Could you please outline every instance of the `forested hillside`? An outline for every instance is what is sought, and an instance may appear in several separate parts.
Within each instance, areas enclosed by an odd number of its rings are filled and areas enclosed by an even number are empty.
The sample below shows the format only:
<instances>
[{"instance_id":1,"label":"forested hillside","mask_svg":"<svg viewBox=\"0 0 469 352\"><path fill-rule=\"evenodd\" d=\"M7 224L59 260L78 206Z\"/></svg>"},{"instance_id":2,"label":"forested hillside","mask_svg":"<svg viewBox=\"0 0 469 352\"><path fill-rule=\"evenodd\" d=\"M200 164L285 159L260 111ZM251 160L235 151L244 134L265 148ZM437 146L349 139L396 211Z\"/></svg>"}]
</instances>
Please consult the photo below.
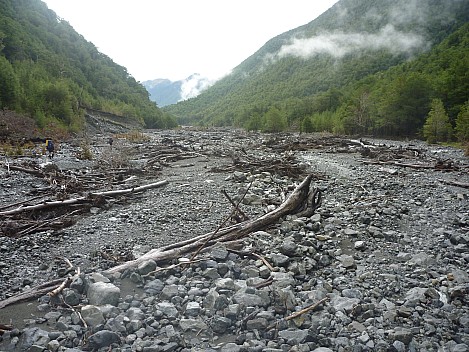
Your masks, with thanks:
<instances>
[{"instance_id":1,"label":"forested hillside","mask_svg":"<svg viewBox=\"0 0 469 352\"><path fill-rule=\"evenodd\" d=\"M150 100L146 89L131 76L125 68L115 63L74 30L65 20L61 19L40 0L0 0L0 108L14 111L32 117L40 128L51 125L70 131L82 131L84 122L84 113L87 108L106 112L125 117L144 126L154 128L172 127L176 123L169 115L164 113Z\"/></svg>"},{"instance_id":2,"label":"forested hillside","mask_svg":"<svg viewBox=\"0 0 469 352\"><path fill-rule=\"evenodd\" d=\"M232 73L195 98L164 108L180 118L181 123L213 125L229 125L268 131L291 129L310 131L331 131L345 133L362 133L392 136L414 136L421 131L434 98L442 101L453 125L468 97L468 76L467 27L460 27L469 21L469 0L341 0L314 21L273 38L255 53L234 69Z\"/></svg>"}]
</instances>

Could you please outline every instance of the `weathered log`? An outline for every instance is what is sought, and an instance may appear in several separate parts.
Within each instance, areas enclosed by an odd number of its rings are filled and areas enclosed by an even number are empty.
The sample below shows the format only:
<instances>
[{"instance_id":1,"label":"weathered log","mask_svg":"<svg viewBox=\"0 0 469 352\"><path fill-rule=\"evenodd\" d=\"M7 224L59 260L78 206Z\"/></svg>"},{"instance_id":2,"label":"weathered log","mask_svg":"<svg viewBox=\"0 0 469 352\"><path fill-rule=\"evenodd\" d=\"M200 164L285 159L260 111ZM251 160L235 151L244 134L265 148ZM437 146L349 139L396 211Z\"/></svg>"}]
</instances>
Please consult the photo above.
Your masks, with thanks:
<instances>
[{"instance_id":1,"label":"weathered log","mask_svg":"<svg viewBox=\"0 0 469 352\"><path fill-rule=\"evenodd\" d=\"M10 171L12 170L19 171L37 176L44 176L44 175L41 171L33 169L24 168L19 166L13 165L8 165L8 170Z\"/></svg>"},{"instance_id":2,"label":"weathered log","mask_svg":"<svg viewBox=\"0 0 469 352\"><path fill-rule=\"evenodd\" d=\"M277 326L282 320L287 321L294 319L299 316L317 308L319 305L329 300L329 297L325 297L319 301L304 308L270 325L265 330L269 330Z\"/></svg>"},{"instance_id":3,"label":"weathered log","mask_svg":"<svg viewBox=\"0 0 469 352\"><path fill-rule=\"evenodd\" d=\"M469 188L469 183L465 183L457 181L447 180L439 179L439 181L445 184L450 185L456 186L464 188Z\"/></svg>"},{"instance_id":4,"label":"weathered log","mask_svg":"<svg viewBox=\"0 0 469 352\"><path fill-rule=\"evenodd\" d=\"M151 259L157 262L162 262L181 257L196 250L202 246L211 246L219 242L230 242L247 236L251 233L266 228L274 223L284 216L290 214L297 214L301 216L311 216L320 205L321 201L321 192L317 189L310 190L310 186L313 175L309 174L302 182L280 206L274 210L256 219L246 221L239 223L220 229L216 233L212 232L187 240L174 244L154 249L134 260L116 266L105 271L105 274L110 274L137 267L141 263Z\"/></svg>"},{"instance_id":5,"label":"weathered log","mask_svg":"<svg viewBox=\"0 0 469 352\"><path fill-rule=\"evenodd\" d=\"M0 309L12 304L14 304L26 301L42 296L55 289L63 283L63 279L58 279L51 281L32 288L29 290L1 301L0 302Z\"/></svg>"},{"instance_id":6,"label":"weathered log","mask_svg":"<svg viewBox=\"0 0 469 352\"><path fill-rule=\"evenodd\" d=\"M0 207L0 210L5 209L6 209L23 204L28 203L34 200L36 200L42 198L42 196L38 196L25 200L17 202Z\"/></svg>"},{"instance_id":7,"label":"weathered log","mask_svg":"<svg viewBox=\"0 0 469 352\"><path fill-rule=\"evenodd\" d=\"M38 210L55 207L64 206L87 202L94 197L107 196L111 197L133 193L141 192L151 188L156 188L168 184L168 181L164 180L159 182L153 183L146 185L127 189L107 191L101 192L93 192L86 196L75 198L57 201L52 201L44 202L39 204L27 206L21 206L17 208L10 210L0 212L0 216L12 215L27 211Z\"/></svg>"},{"instance_id":8,"label":"weathered log","mask_svg":"<svg viewBox=\"0 0 469 352\"><path fill-rule=\"evenodd\" d=\"M395 161L363 161L364 164L390 165L391 165L416 169L431 169L441 171L459 170L459 167L450 162L438 161L434 165L428 164L416 164L406 163Z\"/></svg>"},{"instance_id":9,"label":"weathered log","mask_svg":"<svg viewBox=\"0 0 469 352\"><path fill-rule=\"evenodd\" d=\"M404 163L396 161L372 161L367 160L363 161L364 164L383 165L391 165L403 167L407 167L415 169L435 169L435 166L427 164L416 164Z\"/></svg>"}]
</instances>

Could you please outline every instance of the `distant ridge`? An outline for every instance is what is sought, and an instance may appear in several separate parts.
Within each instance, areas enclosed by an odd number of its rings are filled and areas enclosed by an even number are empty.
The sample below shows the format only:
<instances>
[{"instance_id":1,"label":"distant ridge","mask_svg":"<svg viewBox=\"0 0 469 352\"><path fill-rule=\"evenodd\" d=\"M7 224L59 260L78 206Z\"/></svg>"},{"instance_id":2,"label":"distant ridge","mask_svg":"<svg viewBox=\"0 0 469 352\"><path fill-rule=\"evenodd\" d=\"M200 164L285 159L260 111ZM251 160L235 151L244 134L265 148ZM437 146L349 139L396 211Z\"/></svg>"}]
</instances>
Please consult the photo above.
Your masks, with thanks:
<instances>
[{"instance_id":1,"label":"distant ridge","mask_svg":"<svg viewBox=\"0 0 469 352\"><path fill-rule=\"evenodd\" d=\"M157 79L144 81L142 83L149 93L152 101L156 102L158 106L162 107L174 104L180 101L196 97L203 91L212 85L214 82L204 77L199 74L195 73L183 80L173 81L166 79L159 78Z\"/></svg>"}]
</instances>

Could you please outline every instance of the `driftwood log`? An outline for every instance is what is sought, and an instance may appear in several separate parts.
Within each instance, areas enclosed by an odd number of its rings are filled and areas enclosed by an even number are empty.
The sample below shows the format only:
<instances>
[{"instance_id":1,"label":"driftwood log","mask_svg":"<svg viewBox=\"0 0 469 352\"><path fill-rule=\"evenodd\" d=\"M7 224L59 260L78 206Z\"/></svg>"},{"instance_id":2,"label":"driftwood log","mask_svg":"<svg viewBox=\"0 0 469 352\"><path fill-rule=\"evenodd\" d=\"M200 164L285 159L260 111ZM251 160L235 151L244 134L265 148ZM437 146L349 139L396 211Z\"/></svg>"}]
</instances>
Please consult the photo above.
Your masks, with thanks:
<instances>
[{"instance_id":1,"label":"driftwood log","mask_svg":"<svg viewBox=\"0 0 469 352\"><path fill-rule=\"evenodd\" d=\"M469 190L469 183L465 183L457 181L449 180L440 179L439 181L445 184L450 185L456 186L464 188L468 188Z\"/></svg>"},{"instance_id":2,"label":"driftwood log","mask_svg":"<svg viewBox=\"0 0 469 352\"><path fill-rule=\"evenodd\" d=\"M183 257L189 253L194 252L202 246L209 247L219 242L228 242L235 241L247 236L251 233L268 227L276 222L282 217L289 214L296 214L299 216L311 216L321 203L321 192L317 189L310 189L311 181L314 175L310 174L296 188L283 204L274 210L256 219L244 221L218 230L218 231L199 236L185 241L151 250L142 256L134 260L119 265L109 269L105 273L110 274L137 267L140 264L148 260L153 260L157 262L163 262L169 260Z\"/></svg>"},{"instance_id":3,"label":"driftwood log","mask_svg":"<svg viewBox=\"0 0 469 352\"><path fill-rule=\"evenodd\" d=\"M112 197L145 191L147 189L160 187L168 184L168 181L164 180L162 181L137 187L127 189L107 191L101 192L93 192L86 196L56 201L49 201L41 203L35 205L25 206L21 206L11 210L0 211L0 216L13 215L23 212L27 211L40 210L61 206L66 206L86 202L95 197L99 197L108 196Z\"/></svg>"},{"instance_id":4,"label":"driftwood log","mask_svg":"<svg viewBox=\"0 0 469 352\"><path fill-rule=\"evenodd\" d=\"M41 296L47 294L57 288L63 283L64 279L58 279L51 281L47 282L11 297L4 300L0 302L0 309L12 304L14 304L31 300Z\"/></svg>"},{"instance_id":5,"label":"driftwood log","mask_svg":"<svg viewBox=\"0 0 469 352\"><path fill-rule=\"evenodd\" d=\"M362 162L365 164L388 165L390 165L402 167L406 167L414 169L431 169L441 171L452 171L457 170L460 168L455 164L451 162L438 161L433 164L418 164L406 163L398 161L372 161L366 160Z\"/></svg>"}]
</instances>

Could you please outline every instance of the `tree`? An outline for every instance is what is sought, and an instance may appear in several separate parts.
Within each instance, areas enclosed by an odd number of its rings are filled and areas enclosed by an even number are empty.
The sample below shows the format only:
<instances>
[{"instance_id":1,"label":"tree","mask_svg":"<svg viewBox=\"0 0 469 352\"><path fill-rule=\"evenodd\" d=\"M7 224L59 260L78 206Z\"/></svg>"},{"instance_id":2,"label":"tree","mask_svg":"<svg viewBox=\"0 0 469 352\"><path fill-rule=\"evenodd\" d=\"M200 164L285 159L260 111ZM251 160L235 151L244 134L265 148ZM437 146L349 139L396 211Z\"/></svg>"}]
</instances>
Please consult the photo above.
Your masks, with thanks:
<instances>
[{"instance_id":1,"label":"tree","mask_svg":"<svg viewBox=\"0 0 469 352\"><path fill-rule=\"evenodd\" d=\"M248 120L245 124L245 129L249 131L256 131L261 130L262 124L262 117L259 112L252 112L249 119Z\"/></svg>"},{"instance_id":2,"label":"tree","mask_svg":"<svg viewBox=\"0 0 469 352\"><path fill-rule=\"evenodd\" d=\"M281 132L285 130L287 126L287 120L285 116L281 113L279 109L272 107L266 113L264 117L265 121L263 131L266 132Z\"/></svg>"},{"instance_id":3,"label":"tree","mask_svg":"<svg viewBox=\"0 0 469 352\"><path fill-rule=\"evenodd\" d=\"M456 125L455 129L457 138L462 142L468 142L469 140L469 101L468 99L462 107L457 117L456 121Z\"/></svg>"},{"instance_id":4,"label":"tree","mask_svg":"<svg viewBox=\"0 0 469 352\"><path fill-rule=\"evenodd\" d=\"M366 134L371 127L372 122L371 118L370 107L371 103L370 100L370 96L368 92L363 92L354 97L349 103L346 115L344 117L344 126L347 132L351 134Z\"/></svg>"},{"instance_id":5,"label":"tree","mask_svg":"<svg viewBox=\"0 0 469 352\"><path fill-rule=\"evenodd\" d=\"M302 120L301 124L300 129L301 132L310 133L314 131L314 128L311 116L307 116Z\"/></svg>"},{"instance_id":6,"label":"tree","mask_svg":"<svg viewBox=\"0 0 469 352\"><path fill-rule=\"evenodd\" d=\"M14 109L18 103L16 103L19 93L19 83L12 66L4 57L0 56L0 108L7 108Z\"/></svg>"},{"instance_id":7,"label":"tree","mask_svg":"<svg viewBox=\"0 0 469 352\"><path fill-rule=\"evenodd\" d=\"M431 109L429 113L425 123L423 127L423 134L429 143L433 143L437 142L448 141L451 137L452 131L452 127L450 122L449 117L445 110L443 103L441 99L433 99L431 103Z\"/></svg>"},{"instance_id":8,"label":"tree","mask_svg":"<svg viewBox=\"0 0 469 352\"><path fill-rule=\"evenodd\" d=\"M426 118L429 109L430 99L432 95L432 89L429 77L423 74L414 72L401 72L389 80L384 80L380 83L383 85L380 90L373 93L374 97L377 101L377 112L378 118L376 122L376 129L383 134L395 136L408 136L417 133L422 126Z\"/></svg>"}]
</instances>

